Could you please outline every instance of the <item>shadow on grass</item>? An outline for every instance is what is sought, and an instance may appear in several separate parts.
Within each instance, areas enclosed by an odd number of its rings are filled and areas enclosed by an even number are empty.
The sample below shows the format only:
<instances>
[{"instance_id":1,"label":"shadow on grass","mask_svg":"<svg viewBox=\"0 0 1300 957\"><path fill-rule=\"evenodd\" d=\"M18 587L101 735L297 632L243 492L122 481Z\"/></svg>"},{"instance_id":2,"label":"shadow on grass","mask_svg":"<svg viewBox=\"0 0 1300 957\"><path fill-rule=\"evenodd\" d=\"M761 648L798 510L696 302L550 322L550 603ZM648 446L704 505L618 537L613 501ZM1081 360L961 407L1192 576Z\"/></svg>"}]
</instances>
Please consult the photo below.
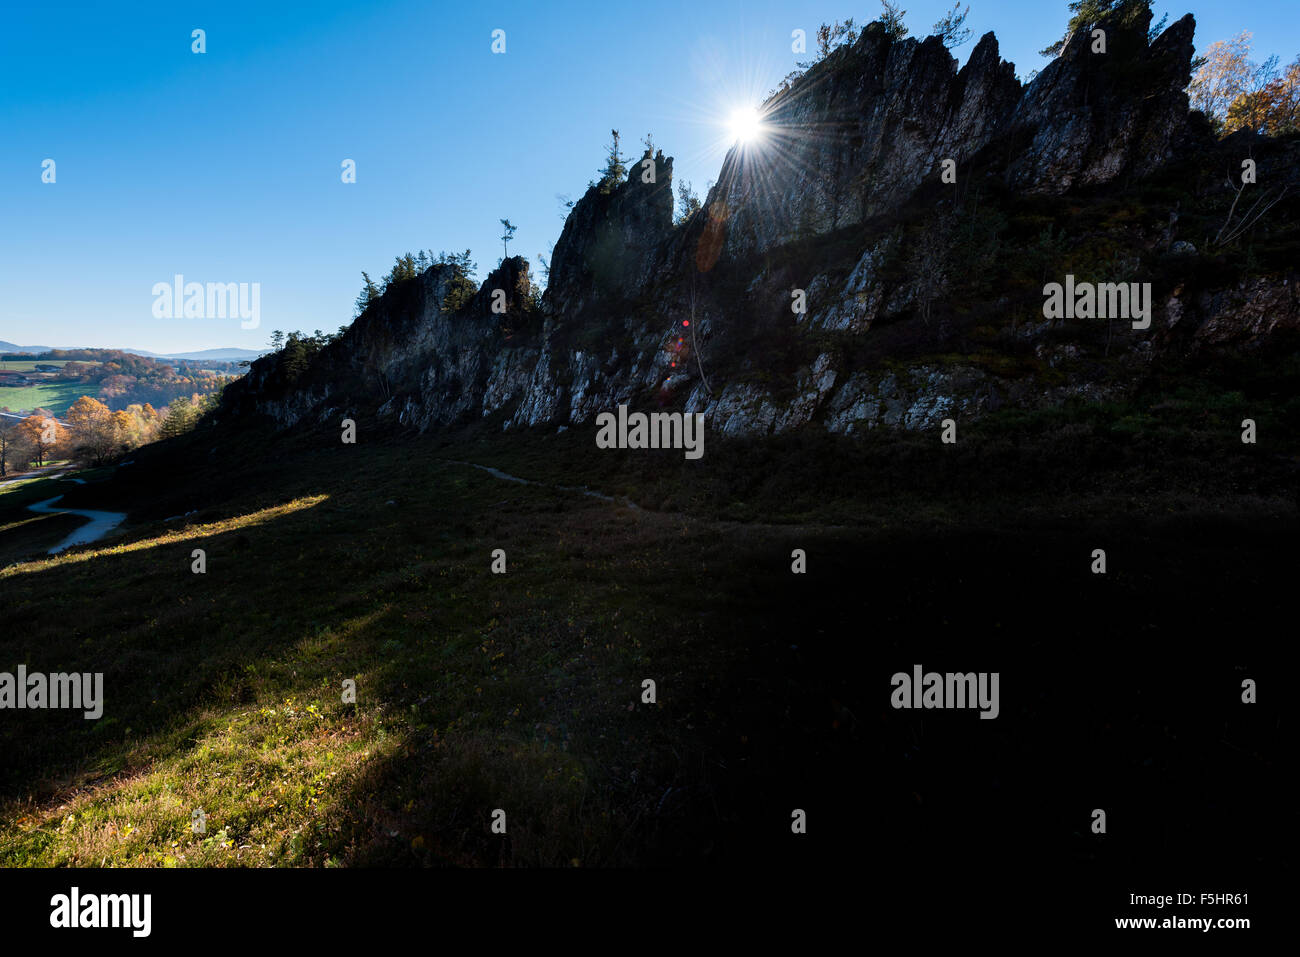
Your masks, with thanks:
<instances>
[{"instance_id":1,"label":"shadow on grass","mask_svg":"<svg viewBox=\"0 0 1300 957\"><path fill-rule=\"evenodd\" d=\"M326 498L256 527L207 537L208 575L189 573L189 541L177 540L174 562L149 545L7 578L4 654L42 670L105 670L106 716L99 722L25 712L21 735L6 721L0 854L9 863L516 865L817 865L930 854L998 855L1009 845L1033 847L1025 866L1055 856L1115 869L1152 858L1267 853L1256 794L1269 794L1281 750L1269 707L1241 712L1240 676L1271 673L1277 620L1286 613L1295 522L1191 516L1129 521L1067 520L936 528L903 513L887 528L770 527L626 510L429 461L399 447L357 455L352 471L336 475L330 455L313 455L289 483ZM889 709L890 675L918 664L939 671L1000 671L1001 716ZM1119 839L1102 846L1087 840L1088 813L1097 805L1117 808ZM1108 549L1108 575L1088 573L1093 548ZM188 831L195 805L208 813L208 837ZM492 548L507 549L509 573L490 573ZM790 574L791 549L807 550L808 574ZM808 811L809 834L790 834L793 809ZM357 681L356 705L340 701L343 679ZM506 835L489 830L495 809L506 811ZM642 702L644 679L656 681L658 703Z\"/></svg>"}]
</instances>

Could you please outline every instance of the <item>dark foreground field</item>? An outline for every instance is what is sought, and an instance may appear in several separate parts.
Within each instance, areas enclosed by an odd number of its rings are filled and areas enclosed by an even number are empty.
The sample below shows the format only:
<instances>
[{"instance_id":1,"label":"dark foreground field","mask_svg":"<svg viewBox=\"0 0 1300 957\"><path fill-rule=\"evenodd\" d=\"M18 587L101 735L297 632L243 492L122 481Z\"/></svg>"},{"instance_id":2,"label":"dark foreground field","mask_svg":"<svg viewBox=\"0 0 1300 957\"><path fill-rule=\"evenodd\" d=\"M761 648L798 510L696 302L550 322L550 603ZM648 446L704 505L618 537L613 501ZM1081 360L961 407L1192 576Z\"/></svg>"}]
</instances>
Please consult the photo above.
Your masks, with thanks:
<instances>
[{"instance_id":1,"label":"dark foreground field","mask_svg":"<svg viewBox=\"0 0 1300 957\"><path fill-rule=\"evenodd\" d=\"M223 426L138 452L134 465L93 473L84 487L57 480L0 493L0 670L104 671L105 712L98 722L67 712L8 712L0 726L0 865L187 866L826 864L926 867L969 875L1077 873L1127 880L1159 865L1207 878L1274 867L1281 807L1280 644L1292 627L1297 522L1292 458L1241 444L1232 429L1191 431L1087 413L1071 421L974 427L952 448L930 435L846 443L819 438L741 446L713 439L698 463L674 453L597 452L588 434L433 440L394 435L362 421L358 445L342 445L333 429L281 434ZM889 676L917 664L934 671L1000 671L1000 717L981 721L974 711L893 711ZM62 492L65 505L129 511L126 534L52 560L30 557L68 533L55 517L30 523L21 505ZM521 485L449 460L475 462L551 485L586 485L639 502L637 509L541 484ZM1259 681L1259 704L1241 704L1241 681ZM1107 811L1108 834L1090 834L1092 809ZM1108 574L1091 574L1092 549L1106 549ZM791 834L792 810L807 811L808 834ZM807 552L807 574L790 573L792 549ZM206 549L207 574L191 573L192 549ZM658 704L640 702L645 678L657 682ZM507 812L507 834L490 832L493 810ZM507 574L490 572L495 548L506 550ZM356 705L341 703L344 680L356 680ZM207 834L191 832L193 810L205 811Z\"/></svg>"}]
</instances>

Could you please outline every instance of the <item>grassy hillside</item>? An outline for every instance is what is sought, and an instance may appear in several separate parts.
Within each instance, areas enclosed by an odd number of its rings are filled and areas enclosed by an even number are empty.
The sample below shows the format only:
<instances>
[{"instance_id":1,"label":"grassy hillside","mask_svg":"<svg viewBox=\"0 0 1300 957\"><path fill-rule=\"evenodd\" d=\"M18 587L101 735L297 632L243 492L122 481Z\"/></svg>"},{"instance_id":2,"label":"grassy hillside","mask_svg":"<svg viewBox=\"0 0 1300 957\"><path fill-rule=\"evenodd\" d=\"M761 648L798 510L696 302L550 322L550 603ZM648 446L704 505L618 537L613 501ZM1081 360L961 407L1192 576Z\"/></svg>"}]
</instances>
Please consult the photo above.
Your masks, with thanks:
<instances>
[{"instance_id":1,"label":"grassy hillside","mask_svg":"<svg viewBox=\"0 0 1300 957\"><path fill-rule=\"evenodd\" d=\"M79 398L87 393L97 391L94 387L79 383L54 382L56 383L42 383L21 387L0 387L0 408L7 408L16 411L22 410L47 409L57 415L61 415Z\"/></svg>"},{"instance_id":2,"label":"grassy hillside","mask_svg":"<svg viewBox=\"0 0 1300 957\"><path fill-rule=\"evenodd\" d=\"M0 726L0 865L215 865L800 863L961 845L974 855L995 853L1008 829L1031 837L1042 854L1119 872L1153 856L1225 860L1269 854L1255 797L1280 770L1274 706L1243 710L1236 701L1239 668L1267 675L1267 623L1286 609L1297 511L1284 466L1204 434L1135 439L1117 417L1012 443L992 425L944 448L932 437L881 438L880 444L711 445L700 462L595 450L589 434L413 440L361 422L361 444L345 447L331 429L284 434L203 429L180 441L139 450L134 465L91 476L87 485L32 483L0 495L0 545L5 556L44 551L66 528L28 522L27 502L64 491L66 506L129 510L126 533L53 559L37 556L3 568L0 669L103 671L106 705L98 722L67 712L7 712ZM888 676L917 662L944 670L1001 670L1002 718L889 709ZM1098 850L1073 806L1080 776L1125 816L1127 838ZM479 461L531 479L630 495L639 510L546 486L511 483L448 459ZM1097 461L1087 487L1061 483L1080 454ZM801 841L788 830L794 807L817 823ZM1110 574L1088 573L1092 548L1108 548ZM1195 846L1170 841L1194 820L1203 830ZM790 573L792 549L807 551L808 574ZM507 811L507 836L488 830L496 808ZM192 549L206 550L207 574L191 573ZM506 550L507 574L491 574L494 548ZM658 703L640 701L645 678L657 682ZM344 679L356 681L356 704L340 700ZM189 828L197 808L207 815L206 835ZM1235 773L1202 779L1204 761ZM1216 455L1198 454L1196 442L1222 442Z\"/></svg>"},{"instance_id":3,"label":"grassy hillside","mask_svg":"<svg viewBox=\"0 0 1300 957\"><path fill-rule=\"evenodd\" d=\"M60 416L78 398L85 394L96 395L99 387L93 384L41 381L29 386L12 386L0 385L0 408L7 408L14 411L44 408ZM0 371L34 373L36 364L64 366L64 360L0 360ZM97 361L84 361L82 365L99 365Z\"/></svg>"}]
</instances>

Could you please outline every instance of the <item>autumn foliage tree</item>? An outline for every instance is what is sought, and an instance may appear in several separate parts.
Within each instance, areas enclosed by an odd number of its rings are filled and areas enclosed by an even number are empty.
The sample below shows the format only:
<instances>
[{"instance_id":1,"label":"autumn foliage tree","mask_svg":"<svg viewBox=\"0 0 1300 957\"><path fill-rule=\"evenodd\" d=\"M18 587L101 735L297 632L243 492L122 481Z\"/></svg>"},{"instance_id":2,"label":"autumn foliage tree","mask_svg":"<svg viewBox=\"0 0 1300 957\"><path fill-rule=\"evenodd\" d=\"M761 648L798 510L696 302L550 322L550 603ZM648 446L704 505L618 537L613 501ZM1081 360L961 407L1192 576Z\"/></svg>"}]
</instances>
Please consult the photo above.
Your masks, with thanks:
<instances>
[{"instance_id":1,"label":"autumn foliage tree","mask_svg":"<svg viewBox=\"0 0 1300 957\"><path fill-rule=\"evenodd\" d=\"M121 454L155 439L161 430L164 418L149 404L130 404L125 409L113 411L93 397L83 396L70 406L64 417L69 426L67 444L71 454L90 464L98 466Z\"/></svg>"},{"instance_id":2,"label":"autumn foliage tree","mask_svg":"<svg viewBox=\"0 0 1300 957\"><path fill-rule=\"evenodd\" d=\"M1300 56L1280 72L1276 55L1258 64L1250 59L1252 33L1243 31L1235 37L1212 43L1198 60L1189 89L1191 107L1204 112L1221 137L1243 129L1275 136L1297 131L1300 125Z\"/></svg>"},{"instance_id":3,"label":"autumn foliage tree","mask_svg":"<svg viewBox=\"0 0 1300 957\"><path fill-rule=\"evenodd\" d=\"M1251 70L1242 89L1228 108L1224 123L1224 131L1230 133L1240 128L1272 136L1296 132L1300 127L1300 56L1281 72L1277 69L1277 57L1273 56Z\"/></svg>"},{"instance_id":4,"label":"autumn foliage tree","mask_svg":"<svg viewBox=\"0 0 1300 957\"><path fill-rule=\"evenodd\" d=\"M118 449L114 416L106 405L89 396L82 396L73 403L64 415L73 432L71 442L77 454L86 458L92 465L103 465Z\"/></svg>"},{"instance_id":5,"label":"autumn foliage tree","mask_svg":"<svg viewBox=\"0 0 1300 957\"><path fill-rule=\"evenodd\" d=\"M31 459L37 467L43 466L55 447L65 436L65 431L52 416L34 413L21 421L14 431L22 443L28 448Z\"/></svg>"},{"instance_id":6,"label":"autumn foliage tree","mask_svg":"<svg viewBox=\"0 0 1300 957\"><path fill-rule=\"evenodd\" d=\"M11 458L16 459L16 445L12 436L13 428L9 423L10 420L0 420L0 478L7 475L11 467L17 469L21 464L17 462L10 463Z\"/></svg>"}]
</instances>

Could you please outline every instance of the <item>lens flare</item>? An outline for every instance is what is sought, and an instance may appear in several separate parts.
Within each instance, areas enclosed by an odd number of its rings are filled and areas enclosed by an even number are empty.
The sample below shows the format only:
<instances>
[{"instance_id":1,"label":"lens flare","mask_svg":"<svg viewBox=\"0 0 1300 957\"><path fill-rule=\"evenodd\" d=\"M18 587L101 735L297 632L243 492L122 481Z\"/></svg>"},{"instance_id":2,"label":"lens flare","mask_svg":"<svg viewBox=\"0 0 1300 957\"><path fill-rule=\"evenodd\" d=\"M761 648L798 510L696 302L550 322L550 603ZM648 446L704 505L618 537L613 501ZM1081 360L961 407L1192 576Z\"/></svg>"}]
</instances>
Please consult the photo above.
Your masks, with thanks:
<instances>
[{"instance_id":1,"label":"lens flare","mask_svg":"<svg viewBox=\"0 0 1300 957\"><path fill-rule=\"evenodd\" d=\"M764 129L758 110L751 106L736 108L731 114L728 123L729 133L734 140L742 144L752 143L762 137Z\"/></svg>"}]
</instances>

